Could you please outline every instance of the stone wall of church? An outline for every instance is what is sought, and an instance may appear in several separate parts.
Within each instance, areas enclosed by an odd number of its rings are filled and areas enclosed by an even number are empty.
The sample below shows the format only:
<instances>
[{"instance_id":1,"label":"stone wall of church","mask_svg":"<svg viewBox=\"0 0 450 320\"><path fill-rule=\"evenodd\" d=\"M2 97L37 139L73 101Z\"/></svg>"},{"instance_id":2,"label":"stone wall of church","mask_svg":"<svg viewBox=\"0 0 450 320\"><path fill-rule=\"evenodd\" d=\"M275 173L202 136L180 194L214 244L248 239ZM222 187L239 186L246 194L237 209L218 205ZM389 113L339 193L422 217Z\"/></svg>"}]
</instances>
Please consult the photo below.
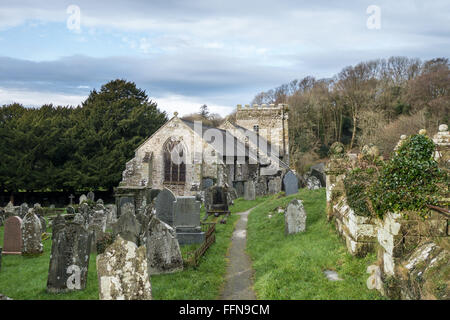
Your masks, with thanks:
<instances>
[{"instance_id":1,"label":"stone wall of church","mask_svg":"<svg viewBox=\"0 0 450 320\"><path fill-rule=\"evenodd\" d=\"M215 150L195 133L185 124L179 118L175 117L161 128L151 137L147 140L136 150L135 157L127 163L122 181L118 187L147 187L155 189L160 189L167 187L178 195L194 195L199 191L202 178L207 177L217 179L218 165L219 161ZM168 139L172 139L181 143L185 152L186 160L186 179L185 184L169 185L164 182L164 146ZM201 156L203 151L204 158Z\"/></svg>"}]
</instances>

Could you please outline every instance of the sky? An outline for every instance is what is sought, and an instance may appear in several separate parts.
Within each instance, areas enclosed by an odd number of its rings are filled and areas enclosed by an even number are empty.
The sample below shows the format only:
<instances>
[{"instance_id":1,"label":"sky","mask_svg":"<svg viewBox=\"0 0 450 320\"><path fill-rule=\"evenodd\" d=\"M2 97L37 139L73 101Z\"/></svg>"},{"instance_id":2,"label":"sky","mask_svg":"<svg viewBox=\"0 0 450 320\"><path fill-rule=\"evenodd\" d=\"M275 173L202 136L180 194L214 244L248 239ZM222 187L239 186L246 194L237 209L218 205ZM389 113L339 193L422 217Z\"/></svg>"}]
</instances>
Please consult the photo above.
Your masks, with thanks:
<instances>
[{"instance_id":1,"label":"sky","mask_svg":"<svg viewBox=\"0 0 450 320\"><path fill-rule=\"evenodd\" d=\"M119 78L135 82L139 88L144 89L161 110L167 111L169 115L176 111L182 115L199 111L200 105L207 104L211 112L225 116L234 110L237 104L249 104L256 94L306 76L321 78L331 77L347 66L372 59L402 56L426 60L438 57L447 57L450 50L450 0L342 1L261 0L255 1L174 0L126 1L48 0L44 1L0 0L0 105L17 102L27 106L39 106L49 103L75 106L82 103L93 89L98 89L108 81Z\"/></svg>"}]
</instances>

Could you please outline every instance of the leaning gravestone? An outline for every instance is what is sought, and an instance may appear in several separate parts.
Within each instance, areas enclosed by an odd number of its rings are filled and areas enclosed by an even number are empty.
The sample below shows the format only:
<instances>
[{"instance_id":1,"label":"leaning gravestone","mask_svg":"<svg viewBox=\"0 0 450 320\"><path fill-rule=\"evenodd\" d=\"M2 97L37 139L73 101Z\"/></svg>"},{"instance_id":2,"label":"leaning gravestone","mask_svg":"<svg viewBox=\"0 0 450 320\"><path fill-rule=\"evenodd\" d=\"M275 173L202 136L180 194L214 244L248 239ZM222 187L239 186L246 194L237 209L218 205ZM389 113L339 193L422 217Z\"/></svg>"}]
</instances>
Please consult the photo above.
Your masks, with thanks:
<instances>
[{"instance_id":1,"label":"leaning gravestone","mask_svg":"<svg viewBox=\"0 0 450 320\"><path fill-rule=\"evenodd\" d=\"M181 197L178 197L174 204L174 224L177 236L178 241L180 245L185 244L201 243L204 241L205 235L201 230L200 223L200 202L196 200L195 196L185 196Z\"/></svg>"},{"instance_id":2,"label":"leaning gravestone","mask_svg":"<svg viewBox=\"0 0 450 320\"><path fill-rule=\"evenodd\" d=\"M306 212L304 208L303 204L301 200L294 199L288 204L285 214L285 234L293 234L305 231L306 225Z\"/></svg>"},{"instance_id":3,"label":"leaning gravestone","mask_svg":"<svg viewBox=\"0 0 450 320\"><path fill-rule=\"evenodd\" d=\"M97 255L97 270L99 285L99 298L102 300L152 300L150 278L148 273L148 269L145 246L137 247L135 242L127 241L118 236L113 244L108 247L103 254Z\"/></svg>"},{"instance_id":4,"label":"leaning gravestone","mask_svg":"<svg viewBox=\"0 0 450 320\"><path fill-rule=\"evenodd\" d=\"M155 200L155 207L157 218L162 221L172 226L174 225L174 203L176 200L176 198L172 191L166 188L164 188L158 195Z\"/></svg>"},{"instance_id":5,"label":"leaning gravestone","mask_svg":"<svg viewBox=\"0 0 450 320\"><path fill-rule=\"evenodd\" d=\"M247 200L255 200L256 196L255 182L251 180L247 180L249 181L245 181L244 186L244 199Z\"/></svg>"},{"instance_id":6,"label":"leaning gravestone","mask_svg":"<svg viewBox=\"0 0 450 320\"><path fill-rule=\"evenodd\" d=\"M22 219L17 216L11 216L5 221L4 226L4 231L3 254L6 255L11 254L20 255L22 252L23 243L22 236L22 231L21 227L22 223Z\"/></svg>"},{"instance_id":7,"label":"leaning gravestone","mask_svg":"<svg viewBox=\"0 0 450 320\"><path fill-rule=\"evenodd\" d=\"M283 178L283 185L286 196L289 195L294 194L298 192L298 179L296 175L291 171L288 171Z\"/></svg>"},{"instance_id":8,"label":"leaning gravestone","mask_svg":"<svg viewBox=\"0 0 450 320\"><path fill-rule=\"evenodd\" d=\"M47 286L47 292L56 293L85 289L87 281L87 274L88 270L91 244L91 237L88 231L81 224L69 222L55 234L52 244Z\"/></svg>"},{"instance_id":9,"label":"leaning gravestone","mask_svg":"<svg viewBox=\"0 0 450 320\"><path fill-rule=\"evenodd\" d=\"M172 227L156 218L154 215L151 215L149 223L144 235L143 242L146 246L147 260L150 275L154 274L171 273L183 270L183 261L179 245L175 231Z\"/></svg>"},{"instance_id":10,"label":"leaning gravestone","mask_svg":"<svg viewBox=\"0 0 450 320\"><path fill-rule=\"evenodd\" d=\"M41 230L42 228L41 223L38 217L35 213L34 209L30 209L28 213L25 216L22 223L22 236L23 242L22 253L25 255L37 255L43 253L42 236Z\"/></svg>"},{"instance_id":11,"label":"leaning gravestone","mask_svg":"<svg viewBox=\"0 0 450 320\"><path fill-rule=\"evenodd\" d=\"M140 236L142 226L138 221L135 215L135 209L133 203L127 203L122 206L121 211L122 212L118 220L113 226L113 235L116 236L120 235L123 239L127 241L131 241L137 244L139 243L139 234Z\"/></svg>"}]
</instances>

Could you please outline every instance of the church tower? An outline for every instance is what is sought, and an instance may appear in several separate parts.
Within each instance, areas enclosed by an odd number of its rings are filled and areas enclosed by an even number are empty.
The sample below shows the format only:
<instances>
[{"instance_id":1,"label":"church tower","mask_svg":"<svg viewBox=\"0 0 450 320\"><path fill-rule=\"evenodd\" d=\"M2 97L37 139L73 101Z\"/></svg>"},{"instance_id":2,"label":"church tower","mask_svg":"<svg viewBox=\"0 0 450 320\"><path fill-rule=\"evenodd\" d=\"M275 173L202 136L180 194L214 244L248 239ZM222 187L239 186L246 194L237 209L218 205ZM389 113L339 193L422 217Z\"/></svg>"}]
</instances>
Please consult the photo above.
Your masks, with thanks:
<instances>
[{"instance_id":1,"label":"church tower","mask_svg":"<svg viewBox=\"0 0 450 320\"><path fill-rule=\"evenodd\" d=\"M288 111L289 109L287 104L272 104L268 105L266 104L258 105L256 104L252 106L246 104L243 108L242 105L237 105L236 122L237 125L244 128L255 132L265 139L273 146L277 147L278 149L280 159L289 165L289 146L288 123Z\"/></svg>"}]
</instances>

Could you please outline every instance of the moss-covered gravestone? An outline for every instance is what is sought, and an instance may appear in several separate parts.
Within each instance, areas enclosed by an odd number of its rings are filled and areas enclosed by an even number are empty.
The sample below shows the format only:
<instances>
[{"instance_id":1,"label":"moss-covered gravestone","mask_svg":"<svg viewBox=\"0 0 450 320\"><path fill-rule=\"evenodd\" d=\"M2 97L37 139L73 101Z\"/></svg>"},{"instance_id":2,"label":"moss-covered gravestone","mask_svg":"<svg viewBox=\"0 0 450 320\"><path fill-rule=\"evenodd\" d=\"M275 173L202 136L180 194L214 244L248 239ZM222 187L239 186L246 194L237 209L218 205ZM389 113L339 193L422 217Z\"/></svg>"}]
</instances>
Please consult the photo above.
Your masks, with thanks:
<instances>
[{"instance_id":1,"label":"moss-covered gravestone","mask_svg":"<svg viewBox=\"0 0 450 320\"><path fill-rule=\"evenodd\" d=\"M84 290L86 286L92 237L83 225L73 222L69 222L55 234L53 236L47 286L47 291L52 293L67 292L67 291Z\"/></svg>"}]
</instances>

